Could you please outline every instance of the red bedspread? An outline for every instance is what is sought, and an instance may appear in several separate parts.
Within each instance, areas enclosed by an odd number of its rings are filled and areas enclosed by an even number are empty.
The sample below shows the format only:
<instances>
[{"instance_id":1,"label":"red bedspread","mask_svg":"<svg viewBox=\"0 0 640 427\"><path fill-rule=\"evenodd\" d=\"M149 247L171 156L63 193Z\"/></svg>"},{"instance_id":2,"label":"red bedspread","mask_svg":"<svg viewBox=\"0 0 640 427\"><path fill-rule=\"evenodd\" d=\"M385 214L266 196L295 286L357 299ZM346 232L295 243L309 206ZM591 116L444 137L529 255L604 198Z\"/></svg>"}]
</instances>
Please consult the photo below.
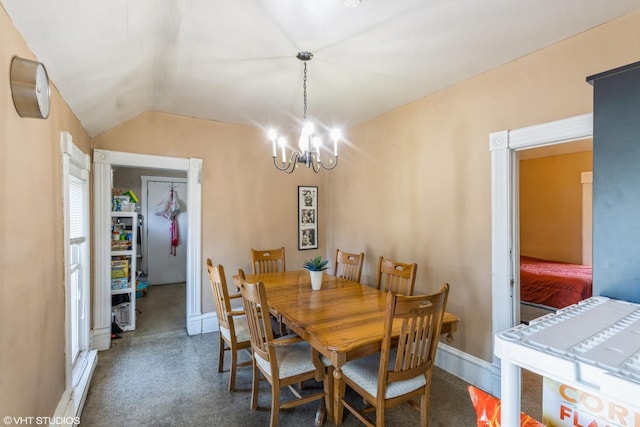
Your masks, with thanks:
<instances>
[{"instance_id":1,"label":"red bedspread","mask_svg":"<svg viewBox=\"0 0 640 427\"><path fill-rule=\"evenodd\" d=\"M592 266L580 265L549 261L529 257L521 256L520 265L520 301L544 305L560 309L592 296Z\"/></svg>"}]
</instances>

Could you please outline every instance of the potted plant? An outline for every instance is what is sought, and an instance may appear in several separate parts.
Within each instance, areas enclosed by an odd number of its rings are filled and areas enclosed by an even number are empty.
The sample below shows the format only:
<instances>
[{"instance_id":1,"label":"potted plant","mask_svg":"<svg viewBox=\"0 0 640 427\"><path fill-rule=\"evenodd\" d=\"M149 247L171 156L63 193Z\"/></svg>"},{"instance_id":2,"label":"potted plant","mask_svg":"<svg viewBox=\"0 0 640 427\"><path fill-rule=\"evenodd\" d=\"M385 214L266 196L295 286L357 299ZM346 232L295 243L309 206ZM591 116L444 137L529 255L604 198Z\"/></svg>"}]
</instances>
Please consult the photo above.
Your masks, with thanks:
<instances>
[{"instance_id":1,"label":"potted plant","mask_svg":"<svg viewBox=\"0 0 640 427\"><path fill-rule=\"evenodd\" d=\"M328 260L322 260L322 257L319 255L314 258L309 259L303 262L303 267L310 272L311 284L313 290L319 290L321 287L323 276L323 271L327 269Z\"/></svg>"}]
</instances>

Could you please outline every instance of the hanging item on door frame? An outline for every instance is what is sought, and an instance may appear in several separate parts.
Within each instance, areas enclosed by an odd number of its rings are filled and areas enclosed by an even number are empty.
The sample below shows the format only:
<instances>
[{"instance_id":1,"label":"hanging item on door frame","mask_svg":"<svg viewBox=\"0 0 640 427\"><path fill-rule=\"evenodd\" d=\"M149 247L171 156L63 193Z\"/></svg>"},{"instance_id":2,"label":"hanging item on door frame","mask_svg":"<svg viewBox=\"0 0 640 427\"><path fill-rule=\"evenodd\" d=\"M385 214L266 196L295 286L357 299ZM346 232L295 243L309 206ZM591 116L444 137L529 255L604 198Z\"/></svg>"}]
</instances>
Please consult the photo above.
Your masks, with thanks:
<instances>
[{"instance_id":1,"label":"hanging item on door frame","mask_svg":"<svg viewBox=\"0 0 640 427\"><path fill-rule=\"evenodd\" d=\"M169 196L156 206L155 211L156 215L161 216L171 221L170 228L170 241L171 239L170 253L174 256L176 256L176 249L179 244L179 234L177 216L183 209L183 205L178 196L177 191L173 183L169 187Z\"/></svg>"}]
</instances>

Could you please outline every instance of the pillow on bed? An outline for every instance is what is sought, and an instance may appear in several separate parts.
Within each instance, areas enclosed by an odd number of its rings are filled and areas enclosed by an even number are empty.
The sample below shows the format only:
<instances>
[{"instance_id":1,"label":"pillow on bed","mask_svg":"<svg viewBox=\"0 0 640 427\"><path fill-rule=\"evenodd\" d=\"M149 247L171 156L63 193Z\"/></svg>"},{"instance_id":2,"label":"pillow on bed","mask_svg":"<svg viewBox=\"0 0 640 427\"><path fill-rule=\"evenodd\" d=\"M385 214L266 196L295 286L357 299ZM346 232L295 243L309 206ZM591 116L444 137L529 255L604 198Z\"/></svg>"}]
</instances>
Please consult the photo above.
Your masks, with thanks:
<instances>
[{"instance_id":1,"label":"pillow on bed","mask_svg":"<svg viewBox=\"0 0 640 427\"><path fill-rule=\"evenodd\" d=\"M477 420L477 427L500 427L500 400L497 398L473 386L467 386L476 414ZM521 413L521 418L520 427L544 427L543 424L526 414Z\"/></svg>"}]
</instances>

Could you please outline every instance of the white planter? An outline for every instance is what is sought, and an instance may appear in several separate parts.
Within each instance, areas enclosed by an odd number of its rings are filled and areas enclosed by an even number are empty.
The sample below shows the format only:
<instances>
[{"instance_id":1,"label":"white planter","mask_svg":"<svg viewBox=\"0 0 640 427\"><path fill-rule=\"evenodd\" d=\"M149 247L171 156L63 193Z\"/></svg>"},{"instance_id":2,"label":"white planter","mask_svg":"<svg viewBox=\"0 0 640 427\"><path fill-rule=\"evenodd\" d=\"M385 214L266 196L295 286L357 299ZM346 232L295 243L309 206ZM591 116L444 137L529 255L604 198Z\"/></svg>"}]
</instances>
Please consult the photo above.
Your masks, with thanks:
<instances>
[{"instance_id":1,"label":"white planter","mask_svg":"<svg viewBox=\"0 0 640 427\"><path fill-rule=\"evenodd\" d=\"M323 277L323 271L309 271L311 280L311 285L313 290L320 290L321 288Z\"/></svg>"}]
</instances>

